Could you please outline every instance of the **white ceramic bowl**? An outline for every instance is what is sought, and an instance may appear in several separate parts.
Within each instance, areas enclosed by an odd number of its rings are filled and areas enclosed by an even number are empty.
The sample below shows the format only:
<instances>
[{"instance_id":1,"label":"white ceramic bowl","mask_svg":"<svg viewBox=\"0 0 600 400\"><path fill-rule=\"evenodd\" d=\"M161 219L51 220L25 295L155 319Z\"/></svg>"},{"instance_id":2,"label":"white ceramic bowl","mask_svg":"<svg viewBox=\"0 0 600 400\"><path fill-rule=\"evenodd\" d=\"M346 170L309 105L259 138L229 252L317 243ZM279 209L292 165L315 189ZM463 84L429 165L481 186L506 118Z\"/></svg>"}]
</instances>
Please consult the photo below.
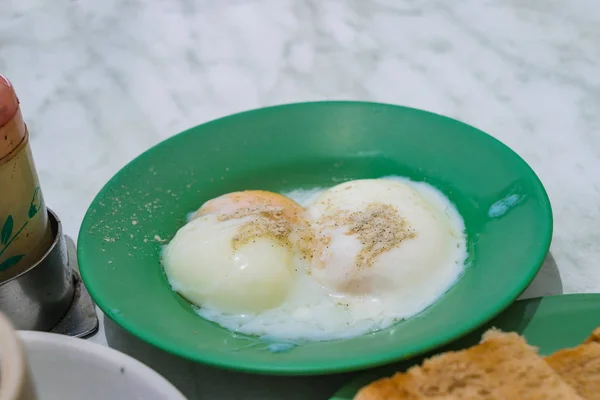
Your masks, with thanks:
<instances>
[{"instance_id":1,"label":"white ceramic bowl","mask_svg":"<svg viewBox=\"0 0 600 400\"><path fill-rule=\"evenodd\" d=\"M81 339L76 339L54 334L20 330L19 335L25 349L28 365L33 377L33 381L39 400L187 400L178 390L164 378L145 365L126 355L106 347Z\"/></svg>"}]
</instances>

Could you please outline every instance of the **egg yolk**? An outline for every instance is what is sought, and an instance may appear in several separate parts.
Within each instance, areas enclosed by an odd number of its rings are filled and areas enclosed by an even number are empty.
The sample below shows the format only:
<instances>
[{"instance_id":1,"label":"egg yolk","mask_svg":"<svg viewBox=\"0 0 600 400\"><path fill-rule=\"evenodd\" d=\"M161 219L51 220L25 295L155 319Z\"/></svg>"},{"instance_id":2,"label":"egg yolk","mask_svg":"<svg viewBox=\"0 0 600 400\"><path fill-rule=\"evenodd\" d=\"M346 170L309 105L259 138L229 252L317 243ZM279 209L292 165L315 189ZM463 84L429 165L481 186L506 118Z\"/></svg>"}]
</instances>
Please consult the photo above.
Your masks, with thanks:
<instances>
[{"instance_id":1,"label":"egg yolk","mask_svg":"<svg viewBox=\"0 0 600 400\"><path fill-rule=\"evenodd\" d=\"M193 219L210 214L218 214L225 218L233 218L248 215L259 215L263 220L270 220L274 232L280 231L285 232L289 231L288 239L291 241L291 245L299 251L302 259L312 259L314 236L312 230L305 216L305 209L293 200L281 194L260 190L248 190L246 191L234 192L223 195L208 201L194 214ZM277 227L275 222L279 219L286 222ZM264 230L264 225L259 231ZM253 235L248 235L247 240Z\"/></svg>"},{"instance_id":2,"label":"egg yolk","mask_svg":"<svg viewBox=\"0 0 600 400\"><path fill-rule=\"evenodd\" d=\"M244 191L229 193L207 201L194 215L193 218L209 214L225 214L229 215L244 210L259 212L263 209L270 208L276 208L281 210L283 216L291 223L297 223L303 219L304 209L294 201L280 194L267 191L257 190Z\"/></svg>"}]
</instances>

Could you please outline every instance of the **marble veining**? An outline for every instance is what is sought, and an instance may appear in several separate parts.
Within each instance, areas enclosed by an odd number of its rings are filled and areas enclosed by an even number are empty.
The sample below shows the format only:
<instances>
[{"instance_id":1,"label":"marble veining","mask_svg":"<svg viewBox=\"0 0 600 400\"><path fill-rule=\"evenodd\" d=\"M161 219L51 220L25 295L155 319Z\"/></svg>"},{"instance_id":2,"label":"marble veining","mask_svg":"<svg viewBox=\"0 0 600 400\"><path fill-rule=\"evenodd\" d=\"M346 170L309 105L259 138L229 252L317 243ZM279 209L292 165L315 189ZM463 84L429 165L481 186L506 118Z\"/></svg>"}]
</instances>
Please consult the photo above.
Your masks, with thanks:
<instances>
[{"instance_id":1,"label":"marble veining","mask_svg":"<svg viewBox=\"0 0 600 400\"><path fill-rule=\"evenodd\" d=\"M555 217L554 241L543 271L524 295L600 291L600 173L600 17L597 0L455 0L218 0L145 1L141 0L2 0L0 7L0 69L16 86L32 136L32 144L46 201L63 219L67 233L76 236L86 208L103 184L124 164L157 142L184 129L227 114L261 106L309 100L348 99L387 102L421 108L463 120L497 137L521 155L536 171L549 193ZM313 398L321 398L332 391L315 384ZM94 340L105 341L103 334Z\"/></svg>"}]
</instances>

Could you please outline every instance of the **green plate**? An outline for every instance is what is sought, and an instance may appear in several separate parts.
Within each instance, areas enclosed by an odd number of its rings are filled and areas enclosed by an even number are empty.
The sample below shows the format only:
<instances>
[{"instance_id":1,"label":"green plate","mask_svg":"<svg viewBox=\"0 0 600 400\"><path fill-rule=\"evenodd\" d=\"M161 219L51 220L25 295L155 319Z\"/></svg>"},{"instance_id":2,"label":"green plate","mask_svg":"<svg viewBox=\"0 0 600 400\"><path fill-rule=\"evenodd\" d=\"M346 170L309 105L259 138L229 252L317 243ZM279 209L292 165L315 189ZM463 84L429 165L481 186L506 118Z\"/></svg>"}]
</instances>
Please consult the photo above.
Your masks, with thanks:
<instances>
[{"instance_id":1,"label":"green plate","mask_svg":"<svg viewBox=\"0 0 600 400\"><path fill-rule=\"evenodd\" d=\"M476 344L480 341L482 333L492 326L507 331L514 331L523 335L529 343L537 347L542 355L549 355L560 349L576 346L589 336L593 329L600 326L600 294L571 294L545 297L518 301L499 316L483 327L443 349L439 349L436 353L444 351L462 349ZM415 360L385 367L361 375L338 391L330 400L352 400L360 388L379 378L392 375L395 371L402 371L413 365L421 363L424 357L420 357Z\"/></svg>"},{"instance_id":2,"label":"green plate","mask_svg":"<svg viewBox=\"0 0 600 400\"><path fill-rule=\"evenodd\" d=\"M278 106L241 113L201 125L166 140L132 161L110 180L93 201L83 221L78 242L78 253L82 277L93 299L112 320L143 340L173 354L208 364L245 371L278 374L321 374L362 369L410 357L447 343L475 329L509 306L535 277L548 250L552 232L552 212L547 195L537 176L520 157L494 138L470 126L448 118L418 110L389 105L355 102L319 102ZM271 351L282 348L249 336L234 334L196 315L188 303L170 289L160 264L161 247L186 223L186 215L209 199L227 192L244 189L289 190L293 188L333 185L350 179L379 177L393 174L431 183L447 195L465 219L468 238L469 265L455 286L431 307L415 317L384 330L348 340L309 343L281 351Z\"/></svg>"}]
</instances>

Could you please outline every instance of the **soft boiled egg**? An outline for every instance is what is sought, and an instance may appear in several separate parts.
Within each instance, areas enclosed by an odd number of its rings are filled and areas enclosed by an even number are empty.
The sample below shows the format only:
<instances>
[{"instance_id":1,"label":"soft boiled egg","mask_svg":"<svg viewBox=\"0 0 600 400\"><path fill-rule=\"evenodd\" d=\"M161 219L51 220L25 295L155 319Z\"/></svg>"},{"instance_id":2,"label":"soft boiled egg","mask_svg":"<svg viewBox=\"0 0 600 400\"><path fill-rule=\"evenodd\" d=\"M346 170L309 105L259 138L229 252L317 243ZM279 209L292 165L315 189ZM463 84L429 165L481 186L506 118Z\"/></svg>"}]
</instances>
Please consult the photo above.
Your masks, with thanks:
<instances>
[{"instance_id":1,"label":"soft boiled egg","mask_svg":"<svg viewBox=\"0 0 600 400\"><path fill-rule=\"evenodd\" d=\"M312 270L313 276L334 293L343 296L367 296L383 300L390 305L401 304L402 308L412 303L424 303L441 294L455 278L464 261L464 242L463 227L460 218L449 218L448 207L431 190L421 193L405 181L388 179L372 179L347 182L327 190L308 210L315 231L316 249Z\"/></svg>"},{"instance_id":2,"label":"soft boiled egg","mask_svg":"<svg viewBox=\"0 0 600 400\"><path fill-rule=\"evenodd\" d=\"M224 195L207 202L196 212L189 223L179 230L164 252L163 261L165 272L173 288L192 303L221 310L226 313L257 313L277 306L283 302L290 291L299 262L307 256L307 249L311 248L312 234L304 217L304 209L290 199L279 194L263 191L244 191Z\"/></svg>"}]
</instances>

